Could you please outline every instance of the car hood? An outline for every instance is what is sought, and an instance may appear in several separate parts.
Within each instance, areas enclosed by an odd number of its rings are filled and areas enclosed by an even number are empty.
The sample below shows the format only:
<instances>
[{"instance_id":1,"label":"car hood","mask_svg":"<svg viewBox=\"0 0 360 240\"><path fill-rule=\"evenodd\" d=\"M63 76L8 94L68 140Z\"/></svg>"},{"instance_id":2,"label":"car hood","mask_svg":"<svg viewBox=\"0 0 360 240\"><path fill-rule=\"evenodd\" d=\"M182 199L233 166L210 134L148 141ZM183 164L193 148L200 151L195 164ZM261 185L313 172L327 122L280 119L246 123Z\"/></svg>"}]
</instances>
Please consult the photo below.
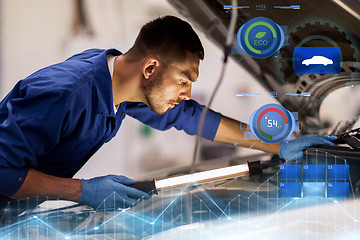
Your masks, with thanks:
<instances>
[{"instance_id":1,"label":"car hood","mask_svg":"<svg viewBox=\"0 0 360 240\"><path fill-rule=\"evenodd\" d=\"M269 18L277 23L284 30L285 38L283 47L271 57L260 59L253 58L246 54L238 54L239 45L235 42L232 48L231 56L239 65L251 73L258 82L270 92L276 91L278 95L277 99L284 107L293 112L297 112L301 109L300 121L308 123L303 127L303 133L316 132L322 125L319 119L319 112L321 103L330 92L343 87L359 85L360 78L359 73L360 66L359 59L359 47L360 31L358 27L360 22L360 5L354 1L335 1L321 0L315 1L305 0L296 2L287 0L273 1L266 0L259 3L247 0L238 1L238 6L246 7L240 9L235 32L245 23L252 18L261 16ZM220 48L223 48L228 32L228 26L230 18L230 10L224 9L224 5L232 5L230 0L168 0L180 13L187 18L213 42ZM293 64L294 47L298 46L307 47L329 47L338 46L341 50L341 73L336 75L326 74L295 74ZM276 9L276 6L299 6L299 9ZM302 93L310 93L310 97L303 97ZM300 95L290 98L288 93Z\"/></svg>"}]
</instances>

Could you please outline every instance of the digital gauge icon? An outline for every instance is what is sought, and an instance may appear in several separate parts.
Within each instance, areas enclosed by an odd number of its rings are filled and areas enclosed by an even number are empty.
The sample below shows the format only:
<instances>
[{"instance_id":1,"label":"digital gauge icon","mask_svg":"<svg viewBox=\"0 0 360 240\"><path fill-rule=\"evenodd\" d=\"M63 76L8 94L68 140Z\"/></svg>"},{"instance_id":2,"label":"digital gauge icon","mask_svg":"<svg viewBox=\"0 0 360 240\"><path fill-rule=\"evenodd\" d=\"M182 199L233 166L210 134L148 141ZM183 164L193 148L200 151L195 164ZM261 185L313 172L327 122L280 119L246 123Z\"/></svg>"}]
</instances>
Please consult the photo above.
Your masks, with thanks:
<instances>
[{"instance_id":1,"label":"digital gauge icon","mask_svg":"<svg viewBox=\"0 0 360 240\"><path fill-rule=\"evenodd\" d=\"M285 39L283 30L280 26L270 19L265 17L257 17L250 20L246 23L238 30L237 37L237 41L240 47L247 53L251 56L257 58L264 58L272 56L276 52L281 48L283 44Z\"/></svg>"},{"instance_id":2,"label":"digital gauge icon","mask_svg":"<svg viewBox=\"0 0 360 240\"><path fill-rule=\"evenodd\" d=\"M277 104L268 104L263 106L254 112L251 117L249 123L251 132L263 142L267 143L274 144L281 142L291 135L295 129L295 119L293 115L286 109L282 106Z\"/></svg>"}]
</instances>

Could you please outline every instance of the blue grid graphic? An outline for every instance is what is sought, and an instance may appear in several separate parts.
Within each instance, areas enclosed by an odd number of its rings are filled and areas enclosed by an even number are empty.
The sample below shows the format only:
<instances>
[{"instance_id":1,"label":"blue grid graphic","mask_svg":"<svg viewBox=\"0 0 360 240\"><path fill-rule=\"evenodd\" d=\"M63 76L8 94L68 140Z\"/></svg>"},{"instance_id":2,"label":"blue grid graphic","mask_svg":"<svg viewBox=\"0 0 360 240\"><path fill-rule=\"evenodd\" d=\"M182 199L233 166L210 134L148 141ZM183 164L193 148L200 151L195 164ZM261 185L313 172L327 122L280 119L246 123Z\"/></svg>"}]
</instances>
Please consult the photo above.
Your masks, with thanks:
<instances>
[{"instance_id":1,"label":"blue grid graphic","mask_svg":"<svg viewBox=\"0 0 360 240\"><path fill-rule=\"evenodd\" d=\"M279 165L279 197L288 198L313 197L349 198L349 165L345 164L328 165L306 164L302 165L298 164L293 164L289 165Z\"/></svg>"}]
</instances>

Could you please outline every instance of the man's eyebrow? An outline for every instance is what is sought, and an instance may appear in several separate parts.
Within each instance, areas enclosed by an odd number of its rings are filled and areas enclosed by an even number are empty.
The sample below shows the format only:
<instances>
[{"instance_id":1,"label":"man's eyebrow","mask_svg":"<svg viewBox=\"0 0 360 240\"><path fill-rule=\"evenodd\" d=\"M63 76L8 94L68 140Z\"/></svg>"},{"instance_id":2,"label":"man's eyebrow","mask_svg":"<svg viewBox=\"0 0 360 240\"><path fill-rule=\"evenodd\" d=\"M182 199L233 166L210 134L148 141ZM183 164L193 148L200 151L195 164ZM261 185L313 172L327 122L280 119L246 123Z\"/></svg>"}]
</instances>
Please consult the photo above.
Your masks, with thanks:
<instances>
[{"instance_id":1,"label":"man's eyebrow","mask_svg":"<svg viewBox=\"0 0 360 240\"><path fill-rule=\"evenodd\" d=\"M190 73L187 71L182 71L181 74L186 76L187 77L189 81L193 82L197 82L195 81L197 80L192 78Z\"/></svg>"}]
</instances>

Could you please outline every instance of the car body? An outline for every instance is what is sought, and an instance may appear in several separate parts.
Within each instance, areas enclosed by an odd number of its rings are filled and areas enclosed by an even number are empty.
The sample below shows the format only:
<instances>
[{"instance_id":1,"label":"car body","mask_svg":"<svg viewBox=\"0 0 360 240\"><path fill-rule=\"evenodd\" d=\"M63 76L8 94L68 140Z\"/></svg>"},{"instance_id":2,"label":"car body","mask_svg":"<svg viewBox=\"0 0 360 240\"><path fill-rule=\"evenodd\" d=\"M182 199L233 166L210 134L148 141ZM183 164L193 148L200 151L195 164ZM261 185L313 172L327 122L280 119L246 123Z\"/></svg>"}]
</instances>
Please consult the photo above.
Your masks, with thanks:
<instances>
[{"instance_id":1,"label":"car body","mask_svg":"<svg viewBox=\"0 0 360 240\"><path fill-rule=\"evenodd\" d=\"M327 58L323 56L313 56L312 58L303 60L302 63L302 64L307 66L312 65L321 65L321 64L325 66L327 66L329 64L333 64L333 62L332 60Z\"/></svg>"}]
</instances>

